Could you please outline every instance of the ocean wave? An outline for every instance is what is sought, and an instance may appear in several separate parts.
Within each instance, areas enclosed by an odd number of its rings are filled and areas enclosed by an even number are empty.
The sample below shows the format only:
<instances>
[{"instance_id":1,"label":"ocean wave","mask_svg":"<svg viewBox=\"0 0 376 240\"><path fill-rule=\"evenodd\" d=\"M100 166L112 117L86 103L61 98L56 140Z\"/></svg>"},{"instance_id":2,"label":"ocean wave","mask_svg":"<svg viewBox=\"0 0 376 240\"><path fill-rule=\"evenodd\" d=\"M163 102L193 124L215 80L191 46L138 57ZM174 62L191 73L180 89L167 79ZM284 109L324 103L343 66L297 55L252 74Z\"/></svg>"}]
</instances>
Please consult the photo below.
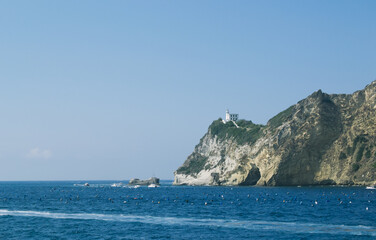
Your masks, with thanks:
<instances>
[{"instance_id":1,"label":"ocean wave","mask_svg":"<svg viewBox=\"0 0 376 240\"><path fill-rule=\"evenodd\" d=\"M256 221L228 219L211 219L189 218L168 217L146 216L115 214L78 213L61 213L37 211L21 211L0 209L0 216L33 217L59 219L93 220L106 221L112 221L134 223L155 224L160 225L203 226L214 227L237 228L258 231L278 231L300 233L324 234L347 235L355 235L376 236L376 228L371 226L367 226L359 225L357 226L343 225L323 224L311 223L285 222L269 221Z\"/></svg>"}]
</instances>

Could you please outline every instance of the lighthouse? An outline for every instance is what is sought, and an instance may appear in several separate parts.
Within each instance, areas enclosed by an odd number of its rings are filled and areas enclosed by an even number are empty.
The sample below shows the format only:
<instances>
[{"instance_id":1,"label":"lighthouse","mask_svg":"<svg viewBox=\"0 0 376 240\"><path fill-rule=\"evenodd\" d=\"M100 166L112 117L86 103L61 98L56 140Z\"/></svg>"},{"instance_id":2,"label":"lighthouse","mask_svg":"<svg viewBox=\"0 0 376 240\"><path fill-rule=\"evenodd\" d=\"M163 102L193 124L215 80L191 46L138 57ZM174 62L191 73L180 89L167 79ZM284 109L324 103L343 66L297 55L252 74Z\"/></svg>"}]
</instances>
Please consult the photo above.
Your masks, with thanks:
<instances>
[{"instance_id":1,"label":"lighthouse","mask_svg":"<svg viewBox=\"0 0 376 240\"><path fill-rule=\"evenodd\" d=\"M236 122L238 119L238 114L230 114L228 108L226 111L225 122L234 121Z\"/></svg>"}]
</instances>

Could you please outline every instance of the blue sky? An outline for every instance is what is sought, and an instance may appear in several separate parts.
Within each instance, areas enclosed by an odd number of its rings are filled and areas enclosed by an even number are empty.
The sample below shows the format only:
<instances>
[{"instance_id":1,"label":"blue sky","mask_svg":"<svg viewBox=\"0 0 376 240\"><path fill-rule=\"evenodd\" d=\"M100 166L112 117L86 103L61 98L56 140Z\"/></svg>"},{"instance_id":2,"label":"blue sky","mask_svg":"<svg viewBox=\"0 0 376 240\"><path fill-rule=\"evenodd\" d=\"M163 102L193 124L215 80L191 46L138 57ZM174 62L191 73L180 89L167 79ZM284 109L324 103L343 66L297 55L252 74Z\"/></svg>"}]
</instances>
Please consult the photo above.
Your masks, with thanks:
<instances>
[{"instance_id":1,"label":"blue sky","mask_svg":"<svg viewBox=\"0 0 376 240\"><path fill-rule=\"evenodd\" d=\"M329 93L350 93L363 88L376 78L376 1L117 1L15 1L0 1L0 164L0 180L128 179L133 177L144 178L154 176L172 180L174 170L181 165L205 132L212 121L224 115L226 107L243 118L263 124L274 115L319 89Z\"/></svg>"}]
</instances>

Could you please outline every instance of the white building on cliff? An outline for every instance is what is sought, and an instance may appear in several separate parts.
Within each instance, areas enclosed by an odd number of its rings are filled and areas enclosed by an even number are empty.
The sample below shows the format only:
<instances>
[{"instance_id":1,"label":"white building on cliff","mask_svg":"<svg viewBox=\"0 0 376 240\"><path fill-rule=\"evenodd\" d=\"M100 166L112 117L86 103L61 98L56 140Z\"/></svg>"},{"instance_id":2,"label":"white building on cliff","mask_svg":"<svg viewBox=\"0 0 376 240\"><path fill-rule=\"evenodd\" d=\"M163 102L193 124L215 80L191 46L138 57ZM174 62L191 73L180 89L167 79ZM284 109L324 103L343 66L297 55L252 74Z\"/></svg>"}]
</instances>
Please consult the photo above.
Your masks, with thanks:
<instances>
[{"instance_id":1,"label":"white building on cliff","mask_svg":"<svg viewBox=\"0 0 376 240\"><path fill-rule=\"evenodd\" d=\"M238 114L230 114L228 108L226 111L225 122L234 121L235 123L238 119Z\"/></svg>"}]
</instances>

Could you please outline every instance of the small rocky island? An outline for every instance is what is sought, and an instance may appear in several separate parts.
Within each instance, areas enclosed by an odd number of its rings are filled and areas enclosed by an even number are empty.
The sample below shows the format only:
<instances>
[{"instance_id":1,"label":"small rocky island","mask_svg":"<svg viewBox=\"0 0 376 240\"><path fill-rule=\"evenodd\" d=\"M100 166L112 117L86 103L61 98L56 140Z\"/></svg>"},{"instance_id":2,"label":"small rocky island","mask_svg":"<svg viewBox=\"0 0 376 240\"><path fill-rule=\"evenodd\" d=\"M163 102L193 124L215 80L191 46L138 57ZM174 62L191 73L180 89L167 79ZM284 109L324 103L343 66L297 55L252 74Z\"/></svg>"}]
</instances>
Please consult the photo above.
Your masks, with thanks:
<instances>
[{"instance_id":1,"label":"small rocky island","mask_svg":"<svg viewBox=\"0 0 376 240\"><path fill-rule=\"evenodd\" d=\"M128 185L148 185L152 184L159 185L160 179L155 177L153 177L147 180L141 180L137 178L134 178L129 181Z\"/></svg>"},{"instance_id":2,"label":"small rocky island","mask_svg":"<svg viewBox=\"0 0 376 240\"><path fill-rule=\"evenodd\" d=\"M181 167L174 172L174 185L250 185L273 186L322 185L366 185L374 183L376 179L376 80L363 89L352 94L326 94L320 90L314 93L270 119L266 125L255 124L251 121L237 120L237 114L233 120L230 115L226 115L226 120L219 119L213 122L206 133Z\"/></svg>"}]
</instances>

